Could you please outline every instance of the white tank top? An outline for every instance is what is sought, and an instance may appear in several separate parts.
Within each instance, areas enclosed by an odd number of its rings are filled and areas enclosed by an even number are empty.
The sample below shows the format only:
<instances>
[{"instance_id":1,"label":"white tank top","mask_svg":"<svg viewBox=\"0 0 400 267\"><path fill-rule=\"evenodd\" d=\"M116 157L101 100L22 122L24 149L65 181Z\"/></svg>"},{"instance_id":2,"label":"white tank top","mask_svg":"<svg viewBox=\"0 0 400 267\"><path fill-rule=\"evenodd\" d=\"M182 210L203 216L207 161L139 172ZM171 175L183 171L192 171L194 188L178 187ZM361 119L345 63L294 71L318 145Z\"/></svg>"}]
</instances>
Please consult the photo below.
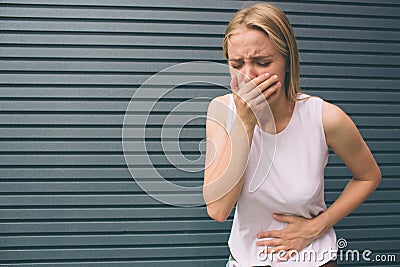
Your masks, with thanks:
<instances>
[{"instance_id":1,"label":"white tank top","mask_svg":"<svg viewBox=\"0 0 400 267\"><path fill-rule=\"evenodd\" d=\"M333 259L337 250L336 235L332 227L325 235L311 243L307 248L303 249L293 261L277 263L276 259L278 255L269 255L261 253L262 247L256 246L257 234L269 230L278 230L285 227L286 223L275 221L272 217L272 213L291 214L311 218L316 216L327 208L324 199L324 169L328 160L328 149L325 138L322 121L322 99L301 94L296 102L291 120L284 130L276 134L270 134L262 130L256 125L246 168L243 188L237 203L230 237L228 242L231 253L241 267L258 266L305 266L309 267L320 266ZM236 116L236 109L232 94L230 94L227 129L229 131ZM275 261L270 260L274 256Z\"/></svg>"}]
</instances>

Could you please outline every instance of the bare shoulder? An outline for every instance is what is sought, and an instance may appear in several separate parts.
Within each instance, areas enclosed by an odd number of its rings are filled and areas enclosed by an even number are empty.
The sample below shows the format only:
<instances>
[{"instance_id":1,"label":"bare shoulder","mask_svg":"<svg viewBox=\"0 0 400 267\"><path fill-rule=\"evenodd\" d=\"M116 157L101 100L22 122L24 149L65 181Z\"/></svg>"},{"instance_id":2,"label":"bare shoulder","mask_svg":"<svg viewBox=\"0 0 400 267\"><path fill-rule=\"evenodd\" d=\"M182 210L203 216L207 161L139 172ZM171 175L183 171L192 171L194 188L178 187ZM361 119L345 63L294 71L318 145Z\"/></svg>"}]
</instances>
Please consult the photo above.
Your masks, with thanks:
<instances>
[{"instance_id":1,"label":"bare shoulder","mask_svg":"<svg viewBox=\"0 0 400 267\"><path fill-rule=\"evenodd\" d=\"M330 148L339 139L351 137L353 135L358 134L358 130L355 125L351 119L342 109L335 105L331 103L324 101L323 104L322 111L323 125L326 138L327 144Z\"/></svg>"},{"instance_id":2,"label":"bare shoulder","mask_svg":"<svg viewBox=\"0 0 400 267\"><path fill-rule=\"evenodd\" d=\"M215 98L211 100L210 105L210 106L215 105L219 106L219 104L223 104L227 106L229 103L229 95L231 94L226 94L221 96L215 97Z\"/></svg>"},{"instance_id":3,"label":"bare shoulder","mask_svg":"<svg viewBox=\"0 0 400 267\"><path fill-rule=\"evenodd\" d=\"M326 101L323 101L323 105L322 109L323 119L324 129L329 131L330 130L334 130L345 120L347 116L345 112L342 109L335 105Z\"/></svg>"},{"instance_id":4,"label":"bare shoulder","mask_svg":"<svg viewBox=\"0 0 400 267\"><path fill-rule=\"evenodd\" d=\"M207 117L210 117L214 119L218 119L218 121L225 123L228 109L229 105L229 94L224 94L226 95L219 96L211 100L210 105L209 103Z\"/></svg>"},{"instance_id":5,"label":"bare shoulder","mask_svg":"<svg viewBox=\"0 0 400 267\"><path fill-rule=\"evenodd\" d=\"M371 180L375 181L377 186L381 178L381 174L379 168L374 159L372 154L353 121L351 119L344 111L335 105L324 101L322 111L323 123L327 144L333 151L344 163L351 171L354 179L363 180Z\"/></svg>"}]
</instances>

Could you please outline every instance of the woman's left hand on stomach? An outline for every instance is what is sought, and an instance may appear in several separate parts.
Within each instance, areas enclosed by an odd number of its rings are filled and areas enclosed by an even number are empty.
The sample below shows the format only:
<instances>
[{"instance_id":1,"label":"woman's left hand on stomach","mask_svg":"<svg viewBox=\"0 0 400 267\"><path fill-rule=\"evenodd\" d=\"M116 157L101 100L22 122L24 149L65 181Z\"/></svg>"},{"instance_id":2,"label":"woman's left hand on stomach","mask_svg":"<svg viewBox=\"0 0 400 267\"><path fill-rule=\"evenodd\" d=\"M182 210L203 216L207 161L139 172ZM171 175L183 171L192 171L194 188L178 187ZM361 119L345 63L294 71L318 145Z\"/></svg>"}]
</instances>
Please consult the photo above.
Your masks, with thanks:
<instances>
[{"instance_id":1,"label":"woman's left hand on stomach","mask_svg":"<svg viewBox=\"0 0 400 267\"><path fill-rule=\"evenodd\" d=\"M290 256L296 256L290 251L295 251L299 252L310 244L321 235L322 231L321 227L318 226L313 219L309 219L293 215L287 215L273 214L273 218L278 221L287 223L286 227L280 230L272 230L260 233L257 236L258 239L268 238L268 240L261 240L257 241L256 245L266 247L264 253L269 254L276 254L278 261L286 261L290 259Z\"/></svg>"}]
</instances>

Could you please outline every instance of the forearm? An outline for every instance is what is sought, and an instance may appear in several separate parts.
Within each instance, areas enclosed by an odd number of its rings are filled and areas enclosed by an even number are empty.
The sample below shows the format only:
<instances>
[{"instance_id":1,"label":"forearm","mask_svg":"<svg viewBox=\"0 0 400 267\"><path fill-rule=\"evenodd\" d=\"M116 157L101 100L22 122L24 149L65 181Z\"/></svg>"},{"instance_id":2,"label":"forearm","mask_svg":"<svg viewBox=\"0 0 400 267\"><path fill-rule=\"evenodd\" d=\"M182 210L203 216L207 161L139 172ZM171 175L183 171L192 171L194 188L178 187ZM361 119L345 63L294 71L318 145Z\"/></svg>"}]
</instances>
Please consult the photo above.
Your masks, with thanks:
<instances>
[{"instance_id":1,"label":"forearm","mask_svg":"<svg viewBox=\"0 0 400 267\"><path fill-rule=\"evenodd\" d=\"M380 181L380 176L373 179L366 180L354 179L356 178L351 179L340 196L338 198L327 210L315 218L314 223L316 223L317 229L319 229L316 236L321 236L324 234L332 227L344 218L361 205L376 188Z\"/></svg>"},{"instance_id":2,"label":"forearm","mask_svg":"<svg viewBox=\"0 0 400 267\"><path fill-rule=\"evenodd\" d=\"M242 123L240 119L236 118L233 123L229 134L229 138L226 139L225 146L221 151L217 151L212 163L205 171L204 188L203 193L207 206L207 210L211 217L219 221L224 221L231 211L239 197L243 184L243 176L246 166L253 136L254 126L249 126Z\"/></svg>"}]
</instances>

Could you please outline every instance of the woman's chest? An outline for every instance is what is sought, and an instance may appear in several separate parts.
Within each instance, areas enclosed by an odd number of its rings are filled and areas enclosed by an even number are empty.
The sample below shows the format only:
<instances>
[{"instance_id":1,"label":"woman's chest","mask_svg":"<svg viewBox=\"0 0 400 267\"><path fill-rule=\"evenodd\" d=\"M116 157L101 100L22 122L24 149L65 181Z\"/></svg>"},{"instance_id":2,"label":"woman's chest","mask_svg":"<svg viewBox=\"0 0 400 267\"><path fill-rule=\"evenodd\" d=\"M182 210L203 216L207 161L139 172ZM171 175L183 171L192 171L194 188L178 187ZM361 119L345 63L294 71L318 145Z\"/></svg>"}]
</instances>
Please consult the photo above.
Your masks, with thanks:
<instances>
[{"instance_id":1,"label":"woman's chest","mask_svg":"<svg viewBox=\"0 0 400 267\"><path fill-rule=\"evenodd\" d=\"M317 146L311 146L304 143L293 142L291 145L287 143L283 145L277 143L274 151L272 150L268 153L265 148L261 149L262 146L255 146L250 152L248 164L245 173L245 180L242 192L242 197L267 205L275 209L284 210L284 209L297 211L315 203L320 203L323 201L324 179L324 168L326 164L327 156L327 151L321 154L321 149Z\"/></svg>"}]
</instances>

